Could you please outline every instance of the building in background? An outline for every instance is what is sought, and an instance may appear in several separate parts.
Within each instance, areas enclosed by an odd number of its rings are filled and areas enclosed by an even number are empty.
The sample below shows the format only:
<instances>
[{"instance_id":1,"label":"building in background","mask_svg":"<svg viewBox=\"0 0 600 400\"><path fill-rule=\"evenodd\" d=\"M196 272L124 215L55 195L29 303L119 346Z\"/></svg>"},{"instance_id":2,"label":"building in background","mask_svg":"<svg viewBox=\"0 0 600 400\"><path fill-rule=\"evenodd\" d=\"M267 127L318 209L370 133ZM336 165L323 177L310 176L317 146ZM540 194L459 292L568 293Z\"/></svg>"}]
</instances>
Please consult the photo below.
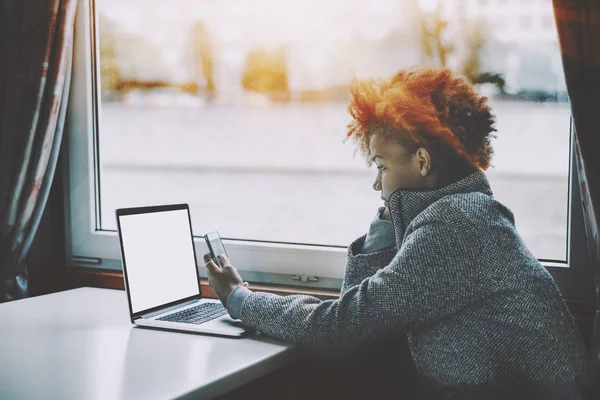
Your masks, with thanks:
<instances>
[{"instance_id":1,"label":"building in background","mask_svg":"<svg viewBox=\"0 0 600 400\"><path fill-rule=\"evenodd\" d=\"M457 51L453 60L456 64L466 50L465 45L469 43L469 36L478 28L484 37L485 44L481 55L481 69L502 73L505 79L507 92L514 93L521 91L557 93L562 94L566 92L556 28L551 0L440 0L441 17L447 20L457 43Z\"/></svg>"}]
</instances>

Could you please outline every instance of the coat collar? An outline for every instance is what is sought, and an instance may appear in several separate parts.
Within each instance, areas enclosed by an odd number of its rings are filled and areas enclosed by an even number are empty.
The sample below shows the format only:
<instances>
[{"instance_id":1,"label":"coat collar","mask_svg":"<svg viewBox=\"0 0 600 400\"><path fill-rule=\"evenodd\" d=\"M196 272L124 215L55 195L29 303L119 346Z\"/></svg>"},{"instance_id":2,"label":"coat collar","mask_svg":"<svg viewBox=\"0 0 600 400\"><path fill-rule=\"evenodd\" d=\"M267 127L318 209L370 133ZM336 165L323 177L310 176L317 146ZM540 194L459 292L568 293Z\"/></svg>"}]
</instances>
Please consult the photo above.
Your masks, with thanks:
<instances>
[{"instance_id":1,"label":"coat collar","mask_svg":"<svg viewBox=\"0 0 600 400\"><path fill-rule=\"evenodd\" d=\"M483 171L478 170L461 179L443 187L430 190L416 190L398 189L391 194L388 202L393 223L398 247L403 242L404 234L407 226L411 223L414 218L435 202L446 196L454 194L478 192L491 196L493 195L490 185Z\"/></svg>"}]
</instances>

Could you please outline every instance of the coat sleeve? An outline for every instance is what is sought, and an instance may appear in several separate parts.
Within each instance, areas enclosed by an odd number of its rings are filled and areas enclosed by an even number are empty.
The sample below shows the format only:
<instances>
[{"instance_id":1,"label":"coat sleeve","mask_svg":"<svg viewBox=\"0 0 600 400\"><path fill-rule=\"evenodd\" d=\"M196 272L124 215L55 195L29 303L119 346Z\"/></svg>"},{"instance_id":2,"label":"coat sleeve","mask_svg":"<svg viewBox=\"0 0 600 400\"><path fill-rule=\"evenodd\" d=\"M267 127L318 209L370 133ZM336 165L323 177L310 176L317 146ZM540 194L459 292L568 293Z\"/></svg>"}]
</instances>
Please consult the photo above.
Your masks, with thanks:
<instances>
[{"instance_id":1,"label":"coat sleeve","mask_svg":"<svg viewBox=\"0 0 600 400\"><path fill-rule=\"evenodd\" d=\"M477 262L480 251L480 243L473 224L465 217L456 220L423 224L407 233L401 247L391 263L357 285L349 288L336 300L323 301L310 296L294 295L285 297L264 293L252 293L241 306L241 320L247 325L270 336L291 342L324 354L330 353L343 354L354 350L366 342L401 334L449 315L477 300Z\"/></svg>"},{"instance_id":2,"label":"coat sleeve","mask_svg":"<svg viewBox=\"0 0 600 400\"><path fill-rule=\"evenodd\" d=\"M364 280L374 275L379 270L390 264L397 252L397 248L395 247L385 249L372 253L362 254L361 251L366 236L362 236L351 244L348 249L347 262L341 292L341 296L350 288L359 284Z\"/></svg>"},{"instance_id":3,"label":"coat sleeve","mask_svg":"<svg viewBox=\"0 0 600 400\"><path fill-rule=\"evenodd\" d=\"M357 285L364 280L372 276L380 269L390 264L391 261L397 252L394 229L391 221L384 221L380 217L385 208L380 207L370 225L368 233L357 239L349 246L346 266L344 278L341 290L342 295L350 288Z\"/></svg>"}]
</instances>

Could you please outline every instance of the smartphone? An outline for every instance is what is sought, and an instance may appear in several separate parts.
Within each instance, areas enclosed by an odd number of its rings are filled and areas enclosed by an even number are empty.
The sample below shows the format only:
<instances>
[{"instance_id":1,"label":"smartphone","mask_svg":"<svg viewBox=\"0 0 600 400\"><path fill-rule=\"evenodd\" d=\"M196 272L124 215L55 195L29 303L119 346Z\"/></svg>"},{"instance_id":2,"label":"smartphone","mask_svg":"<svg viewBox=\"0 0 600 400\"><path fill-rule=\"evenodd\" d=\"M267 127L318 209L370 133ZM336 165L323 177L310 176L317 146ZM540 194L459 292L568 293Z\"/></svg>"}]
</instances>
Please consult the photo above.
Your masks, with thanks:
<instances>
[{"instance_id":1,"label":"smartphone","mask_svg":"<svg viewBox=\"0 0 600 400\"><path fill-rule=\"evenodd\" d=\"M228 257L227 253L223 244L220 236L218 232L214 230L214 232L207 233L204 237L207 244L208 248L215 263L220 267L222 266L217 256L223 254Z\"/></svg>"}]
</instances>

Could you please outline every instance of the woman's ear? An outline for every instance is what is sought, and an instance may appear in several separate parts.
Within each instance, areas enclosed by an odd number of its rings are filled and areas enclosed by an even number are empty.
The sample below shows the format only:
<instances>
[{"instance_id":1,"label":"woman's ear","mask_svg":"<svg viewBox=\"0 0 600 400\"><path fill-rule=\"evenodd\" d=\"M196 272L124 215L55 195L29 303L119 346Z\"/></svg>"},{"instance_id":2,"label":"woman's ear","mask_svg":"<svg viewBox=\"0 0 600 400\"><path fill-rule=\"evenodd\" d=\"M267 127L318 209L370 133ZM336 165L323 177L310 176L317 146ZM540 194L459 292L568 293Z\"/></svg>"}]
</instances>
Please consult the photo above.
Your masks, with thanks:
<instances>
[{"instance_id":1,"label":"woman's ear","mask_svg":"<svg viewBox=\"0 0 600 400\"><path fill-rule=\"evenodd\" d=\"M429 173L431 169L431 159L430 154L426 148L422 147L417 150L416 154L419 167L420 173L423 176L427 176Z\"/></svg>"}]
</instances>

